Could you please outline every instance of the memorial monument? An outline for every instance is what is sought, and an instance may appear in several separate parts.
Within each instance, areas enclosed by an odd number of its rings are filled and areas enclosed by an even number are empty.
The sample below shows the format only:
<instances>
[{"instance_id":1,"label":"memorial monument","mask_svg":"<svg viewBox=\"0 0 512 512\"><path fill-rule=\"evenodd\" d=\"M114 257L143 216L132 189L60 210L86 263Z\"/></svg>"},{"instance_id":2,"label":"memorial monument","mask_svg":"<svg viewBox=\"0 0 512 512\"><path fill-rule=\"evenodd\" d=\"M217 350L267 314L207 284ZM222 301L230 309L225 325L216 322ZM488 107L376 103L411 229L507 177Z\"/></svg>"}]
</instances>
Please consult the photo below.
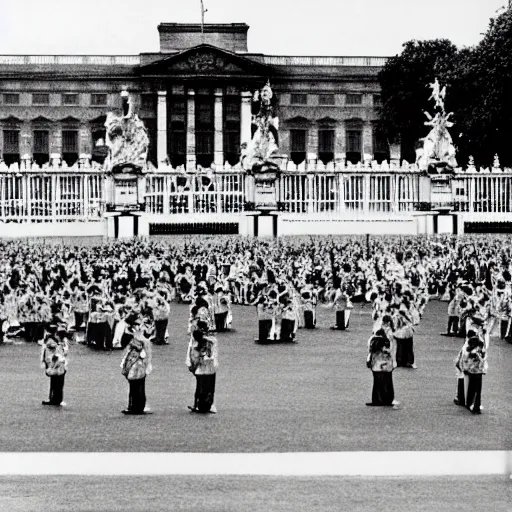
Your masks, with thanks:
<instances>
[{"instance_id":1,"label":"memorial monument","mask_svg":"<svg viewBox=\"0 0 512 512\"><path fill-rule=\"evenodd\" d=\"M260 91L256 91L253 97L252 104L253 121L252 121L254 134L242 156L242 166L246 173L254 178L254 200L255 208L260 211L277 210L277 193L276 182L281 172L281 164L284 157L279 153L278 120L276 113L276 100L269 82Z\"/></svg>"},{"instance_id":2,"label":"memorial monument","mask_svg":"<svg viewBox=\"0 0 512 512\"><path fill-rule=\"evenodd\" d=\"M134 112L132 102L128 91L124 90L121 93L122 111L121 115L117 115L112 112L108 112L105 124L106 130L106 144L109 150L104 163L105 172L110 181L111 186L107 193L107 209L106 218L113 218L113 229L108 229L110 235L117 238L121 236L136 236L138 232L138 215L144 211L144 204L143 175L146 171L146 167L149 143L148 135L144 124Z\"/></svg>"},{"instance_id":3,"label":"memorial monument","mask_svg":"<svg viewBox=\"0 0 512 512\"><path fill-rule=\"evenodd\" d=\"M431 127L431 129L427 136L423 139L423 147L418 152L416 162L420 170L424 171L431 175L446 174L453 174L457 164L455 156L456 152L452 139L448 131L454 124L449 119L454 113L446 113L444 105L444 101L446 94L446 85L442 90L437 78L434 83L428 86L432 89L432 93L429 99L433 99L435 103L435 115L425 112L428 119L424 124Z\"/></svg>"}]
</instances>

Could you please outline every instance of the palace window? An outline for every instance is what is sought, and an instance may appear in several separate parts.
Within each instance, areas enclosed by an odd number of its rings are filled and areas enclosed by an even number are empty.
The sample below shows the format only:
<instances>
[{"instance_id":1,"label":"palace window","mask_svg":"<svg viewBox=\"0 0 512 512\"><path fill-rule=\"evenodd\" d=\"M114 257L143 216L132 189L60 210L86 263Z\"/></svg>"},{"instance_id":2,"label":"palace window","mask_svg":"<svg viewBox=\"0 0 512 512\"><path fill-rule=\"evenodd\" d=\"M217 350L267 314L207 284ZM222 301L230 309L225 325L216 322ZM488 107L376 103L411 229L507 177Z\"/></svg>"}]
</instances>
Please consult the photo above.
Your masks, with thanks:
<instances>
[{"instance_id":1,"label":"palace window","mask_svg":"<svg viewBox=\"0 0 512 512\"><path fill-rule=\"evenodd\" d=\"M141 95L141 109L146 110L153 112L155 112L157 104L156 99L156 95L153 93L147 93Z\"/></svg>"},{"instance_id":2,"label":"palace window","mask_svg":"<svg viewBox=\"0 0 512 512\"><path fill-rule=\"evenodd\" d=\"M32 96L32 104L35 105L49 105L49 94L47 93L33 93Z\"/></svg>"},{"instance_id":3,"label":"palace window","mask_svg":"<svg viewBox=\"0 0 512 512\"><path fill-rule=\"evenodd\" d=\"M382 106L382 98L380 94L373 94L373 105L378 107Z\"/></svg>"},{"instance_id":4,"label":"palace window","mask_svg":"<svg viewBox=\"0 0 512 512\"><path fill-rule=\"evenodd\" d=\"M20 163L20 137L19 130L3 130L3 159L7 166L13 163Z\"/></svg>"},{"instance_id":5,"label":"palace window","mask_svg":"<svg viewBox=\"0 0 512 512\"><path fill-rule=\"evenodd\" d=\"M107 104L107 94L103 93L93 93L95 94L91 94L91 105L94 106L106 106Z\"/></svg>"},{"instance_id":6,"label":"palace window","mask_svg":"<svg viewBox=\"0 0 512 512\"><path fill-rule=\"evenodd\" d=\"M335 105L335 95L333 94L321 94L323 95L319 95L318 100L319 98L319 105L324 106L331 106Z\"/></svg>"},{"instance_id":7,"label":"palace window","mask_svg":"<svg viewBox=\"0 0 512 512\"><path fill-rule=\"evenodd\" d=\"M195 114L196 142L196 160L197 164L204 168L210 167L214 159L214 95L196 95Z\"/></svg>"},{"instance_id":8,"label":"palace window","mask_svg":"<svg viewBox=\"0 0 512 512\"><path fill-rule=\"evenodd\" d=\"M379 128L375 122L373 128L373 158L379 163L389 160L390 157L389 146L386 138L382 132Z\"/></svg>"},{"instance_id":9,"label":"palace window","mask_svg":"<svg viewBox=\"0 0 512 512\"><path fill-rule=\"evenodd\" d=\"M68 166L74 165L77 161L79 156L78 135L78 130L62 130L62 159L66 162Z\"/></svg>"},{"instance_id":10,"label":"palace window","mask_svg":"<svg viewBox=\"0 0 512 512\"><path fill-rule=\"evenodd\" d=\"M335 144L335 129L320 129L318 132L318 156L319 160L326 164L329 162L334 160Z\"/></svg>"},{"instance_id":11,"label":"palace window","mask_svg":"<svg viewBox=\"0 0 512 512\"><path fill-rule=\"evenodd\" d=\"M241 101L239 95L226 95L223 102L224 110L224 122L223 131L224 137L223 142L224 160L226 161L232 166L236 165L240 159L240 145Z\"/></svg>"},{"instance_id":12,"label":"palace window","mask_svg":"<svg viewBox=\"0 0 512 512\"><path fill-rule=\"evenodd\" d=\"M49 144L49 130L33 130L33 158L36 163L41 166L49 162L50 157Z\"/></svg>"},{"instance_id":13,"label":"palace window","mask_svg":"<svg viewBox=\"0 0 512 512\"><path fill-rule=\"evenodd\" d=\"M74 106L79 104L79 95L76 93L64 93L66 94L62 94L62 105L70 106Z\"/></svg>"},{"instance_id":14,"label":"palace window","mask_svg":"<svg viewBox=\"0 0 512 512\"><path fill-rule=\"evenodd\" d=\"M186 164L186 141L187 119L187 103L184 94L174 94L169 98L168 105L168 114L169 124L167 145L171 166L176 167Z\"/></svg>"},{"instance_id":15,"label":"palace window","mask_svg":"<svg viewBox=\"0 0 512 512\"><path fill-rule=\"evenodd\" d=\"M346 97L346 105L361 105L362 103L362 94L347 94Z\"/></svg>"},{"instance_id":16,"label":"palace window","mask_svg":"<svg viewBox=\"0 0 512 512\"><path fill-rule=\"evenodd\" d=\"M307 130L303 129L291 129L290 132L290 146L291 150L290 155L292 161L297 165L303 162L306 158L306 150Z\"/></svg>"},{"instance_id":17,"label":"palace window","mask_svg":"<svg viewBox=\"0 0 512 512\"><path fill-rule=\"evenodd\" d=\"M20 95L16 93L4 93L3 96L3 104L6 105L19 105L20 103Z\"/></svg>"},{"instance_id":18,"label":"palace window","mask_svg":"<svg viewBox=\"0 0 512 512\"><path fill-rule=\"evenodd\" d=\"M347 161L351 162L354 164L360 162L362 158L362 122L359 120L355 120L351 121L346 121L346 155Z\"/></svg>"},{"instance_id":19,"label":"palace window","mask_svg":"<svg viewBox=\"0 0 512 512\"><path fill-rule=\"evenodd\" d=\"M292 93L291 96L291 104L294 105L307 105L308 101L307 98L307 94Z\"/></svg>"}]
</instances>

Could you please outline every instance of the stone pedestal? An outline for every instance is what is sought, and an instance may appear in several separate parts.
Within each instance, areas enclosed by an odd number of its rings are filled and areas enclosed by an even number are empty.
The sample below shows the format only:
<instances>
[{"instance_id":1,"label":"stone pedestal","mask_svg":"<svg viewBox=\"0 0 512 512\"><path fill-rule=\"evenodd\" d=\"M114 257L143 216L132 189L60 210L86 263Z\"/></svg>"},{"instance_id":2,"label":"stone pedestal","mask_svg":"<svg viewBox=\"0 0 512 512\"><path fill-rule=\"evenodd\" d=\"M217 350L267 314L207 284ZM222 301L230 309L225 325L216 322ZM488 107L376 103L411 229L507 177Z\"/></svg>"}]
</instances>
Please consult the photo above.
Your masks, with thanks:
<instances>
[{"instance_id":1,"label":"stone pedestal","mask_svg":"<svg viewBox=\"0 0 512 512\"><path fill-rule=\"evenodd\" d=\"M139 214L136 212L128 213L130 212L107 212L105 216L107 224L107 237L116 239L131 238L139 236Z\"/></svg>"},{"instance_id":2,"label":"stone pedestal","mask_svg":"<svg viewBox=\"0 0 512 512\"><path fill-rule=\"evenodd\" d=\"M276 182L279 174L277 171L268 171L260 173L254 175L254 197L253 201L257 210L262 211L266 211L277 210L277 203L278 199Z\"/></svg>"},{"instance_id":3,"label":"stone pedestal","mask_svg":"<svg viewBox=\"0 0 512 512\"><path fill-rule=\"evenodd\" d=\"M431 203L431 187L430 178L427 176L419 176L419 203Z\"/></svg>"},{"instance_id":4,"label":"stone pedestal","mask_svg":"<svg viewBox=\"0 0 512 512\"><path fill-rule=\"evenodd\" d=\"M401 149L400 144L390 144L389 148L390 150L390 162L395 164L399 166L400 165L401 155Z\"/></svg>"}]
</instances>

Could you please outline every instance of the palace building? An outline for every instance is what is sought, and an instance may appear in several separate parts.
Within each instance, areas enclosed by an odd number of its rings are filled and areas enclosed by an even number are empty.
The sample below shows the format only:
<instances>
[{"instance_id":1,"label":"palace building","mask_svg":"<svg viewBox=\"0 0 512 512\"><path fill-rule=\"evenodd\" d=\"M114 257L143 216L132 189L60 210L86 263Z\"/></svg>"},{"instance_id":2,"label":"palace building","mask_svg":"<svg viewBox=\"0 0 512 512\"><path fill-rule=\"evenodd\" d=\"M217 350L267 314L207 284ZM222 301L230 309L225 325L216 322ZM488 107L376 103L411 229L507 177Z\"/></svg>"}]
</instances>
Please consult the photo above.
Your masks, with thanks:
<instances>
[{"instance_id":1,"label":"palace building","mask_svg":"<svg viewBox=\"0 0 512 512\"><path fill-rule=\"evenodd\" d=\"M53 161L63 161L70 167L83 158L103 163L106 113L120 108L120 91L125 88L130 92L136 111L147 127L150 139L149 161L155 168L165 161L175 168L234 166L240 161L241 146L251 139L251 99L255 90L259 89L269 80L278 100L280 150L298 165L311 162L364 162L397 159L376 129L380 98L377 74L387 59L379 57L322 57L276 56L250 52L247 45L248 26L244 23L226 24L191 24L163 23L158 26L161 47L158 52L128 56L0 55L0 158L8 165L26 160L42 166Z\"/></svg>"}]
</instances>

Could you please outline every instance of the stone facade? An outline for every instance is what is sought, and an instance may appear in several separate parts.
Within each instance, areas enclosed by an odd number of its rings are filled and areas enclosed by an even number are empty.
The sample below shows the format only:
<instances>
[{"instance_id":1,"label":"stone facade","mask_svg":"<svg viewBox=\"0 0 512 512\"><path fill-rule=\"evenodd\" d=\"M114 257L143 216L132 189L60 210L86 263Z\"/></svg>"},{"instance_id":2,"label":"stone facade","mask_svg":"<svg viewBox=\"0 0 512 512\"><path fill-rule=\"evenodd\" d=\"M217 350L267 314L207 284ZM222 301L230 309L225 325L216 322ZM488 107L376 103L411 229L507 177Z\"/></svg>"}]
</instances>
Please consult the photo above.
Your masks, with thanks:
<instances>
[{"instance_id":1,"label":"stone facade","mask_svg":"<svg viewBox=\"0 0 512 512\"><path fill-rule=\"evenodd\" d=\"M375 122L378 118L378 99L380 90L377 75L386 59L373 57L290 57L265 55L247 52L247 24L205 25L202 33L200 25L164 23L158 26L160 37L160 52L135 56L0 56L0 156L8 164L25 159L36 160L41 165L54 160L65 159L69 166L74 160L95 158L104 141L104 124L106 112L120 109L120 92L124 87L130 91L137 112L148 128L150 139L150 161L156 166L167 160L186 167L224 165L228 155L240 153L240 146L251 137L251 95L269 80L279 100L280 148L283 154L292 155L297 162L366 161L388 159L390 155L386 144L376 140Z\"/></svg>"}]
</instances>

